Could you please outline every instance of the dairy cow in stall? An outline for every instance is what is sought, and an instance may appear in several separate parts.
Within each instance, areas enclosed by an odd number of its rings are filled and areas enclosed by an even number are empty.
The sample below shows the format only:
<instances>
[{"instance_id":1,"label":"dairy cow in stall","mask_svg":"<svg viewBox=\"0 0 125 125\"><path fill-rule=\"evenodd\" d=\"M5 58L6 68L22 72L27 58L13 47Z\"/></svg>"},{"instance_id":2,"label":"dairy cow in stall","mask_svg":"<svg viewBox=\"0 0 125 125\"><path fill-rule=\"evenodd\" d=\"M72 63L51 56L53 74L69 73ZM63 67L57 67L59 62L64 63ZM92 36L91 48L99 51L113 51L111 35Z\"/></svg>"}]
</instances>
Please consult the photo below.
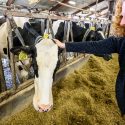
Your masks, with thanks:
<instances>
[{"instance_id":1,"label":"dairy cow in stall","mask_svg":"<svg viewBox=\"0 0 125 125\"><path fill-rule=\"evenodd\" d=\"M25 52L30 55L31 55L33 66L34 71L35 75L34 83L35 85L35 93L33 99L33 105L36 110L40 112L46 112L50 110L52 108L53 104L52 88L53 78L53 74L55 73L56 67L58 63L58 47L54 42L53 40L49 39L42 39L41 41L36 44L31 46L25 47L26 46L18 48L15 48L17 47L11 49L11 52L15 53L13 54L18 54L21 50Z\"/></svg>"},{"instance_id":2,"label":"dairy cow in stall","mask_svg":"<svg viewBox=\"0 0 125 125\"><path fill-rule=\"evenodd\" d=\"M84 41L82 42L87 41L98 41L104 39L105 39L105 37L101 28L98 28L98 29L94 31L95 30L90 30L86 28L82 27L78 25L77 24L76 22L72 22L72 26L73 38L74 42L77 42ZM55 38L61 41L63 41L64 34L64 30L65 22L62 20L57 20L59 21L54 21L53 24L53 28L55 36ZM96 55L102 57L106 60L109 60L113 57L109 54L105 54L101 55ZM71 34L69 37L69 41L71 41Z\"/></svg>"},{"instance_id":3,"label":"dairy cow in stall","mask_svg":"<svg viewBox=\"0 0 125 125\"><path fill-rule=\"evenodd\" d=\"M35 93L33 99L33 105L36 110L40 112L46 112L50 110L52 108L53 104L52 88L53 76L55 72L57 64L58 64L58 47L54 42L53 40L49 39L39 39L39 41L36 45L34 40L39 37L39 35L32 27L29 23L29 20L25 18L15 18L14 16L14 19L23 38L26 45L27 46L22 46L19 40L15 34L13 32L13 39L14 47L9 50L16 55L17 55L21 52L19 51L23 51L28 54L31 58L35 76L34 80L35 88ZM1 39L0 54L1 52L4 56L6 54L7 46L7 39L8 35L7 30L7 24L6 22L0 26L0 41ZM20 67L18 68L22 70L22 68Z\"/></svg>"},{"instance_id":4,"label":"dairy cow in stall","mask_svg":"<svg viewBox=\"0 0 125 125\"><path fill-rule=\"evenodd\" d=\"M8 44L8 31L7 22L4 22L0 27L0 52L3 57L6 57ZM19 62L17 62L15 63L16 71L17 73L21 82L26 81L24 80L28 79L28 72L25 70L24 69L22 66L23 65ZM28 22L29 19L28 18L24 18L14 17L14 19L16 23L19 28L19 29L23 30L24 25L27 21ZM20 42L14 34L13 32L13 36L14 46L20 46L21 44ZM25 65L30 61L25 61L24 63Z\"/></svg>"},{"instance_id":5,"label":"dairy cow in stall","mask_svg":"<svg viewBox=\"0 0 125 125\"><path fill-rule=\"evenodd\" d=\"M19 17L13 17L14 20L17 25L19 31L23 39L26 46L30 46L35 44L35 40L37 36L41 35L40 28L41 25L40 22L36 22L30 23L29 18ZM28 74L30 73L24 68L23 63L27 69L30 69L29 59L27 60L22 61L18 61L15 63L16 71L16 72L20 80L20 82L24 82L26 80L30 77L33 76L33 72L32 74ZM8 49L7 51L8 41L8 33L7 22L4 22L0 27L0 52L3 57L6 57L7 53ZM18 47L22 46L21 42L20 41L16 35L14 31L12 32L13 36L13 45L14 47ZM32 28L30 31L27 30L30 29L31 26ZM35 30L31 30L33 29L35 29Z\"/></svg>"},{"instance_id":6,"label":"dairy cow in stall","mask_svg":"<svg viewBox=\"0 0 125 125\"><path fill-rule=\"evenodd\" d=\"M14 37L13 39L14 47L15 48L11 48L11 50L14 54L18 55L20 51L24 51L25 52L31 57L33 69L34 69L35 77L34 81L35 87L35 93L33 99L33 105L36 110L40 112L43 112L48 111L52 108L53 104L52 89L53 76L55 72L58 61L58 48L54 41L50 39L41 39L36 45L34 39L38 38L39 36L39 35L32 27L27 19L23 18L19 18L20 19L24 21L22 22L21 20L21 24L19 26L19 21L17 21L18 18L14 18L14 19L18 26L18 28L23 38L26 45L27 46L22 46L18 38L13 33ZM7 36L8 38L7 29L7 23L5 22L0 28L0 33L3 35L0 35L1 42L0 51L2 54L6 54L4 53L7 47ZM20 67L19 67L20 69L22 68Z\"/></svg>"}]
</instances>

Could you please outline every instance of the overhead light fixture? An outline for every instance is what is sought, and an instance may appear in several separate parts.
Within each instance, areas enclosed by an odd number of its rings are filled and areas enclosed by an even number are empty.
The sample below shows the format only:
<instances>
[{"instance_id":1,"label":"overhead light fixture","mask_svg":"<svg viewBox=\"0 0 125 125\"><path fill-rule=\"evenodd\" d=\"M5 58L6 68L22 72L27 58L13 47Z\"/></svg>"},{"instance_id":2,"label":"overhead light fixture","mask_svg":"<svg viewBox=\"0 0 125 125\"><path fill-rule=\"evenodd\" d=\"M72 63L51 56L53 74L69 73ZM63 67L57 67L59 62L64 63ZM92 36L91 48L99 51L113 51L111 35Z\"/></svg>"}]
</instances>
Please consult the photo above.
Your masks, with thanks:
<instances>
[{"instance_id":1,"label":"overhead light fixture","mask_svg":"<svg viewBox=\"0 0 125 125\"><path fill-rule=\"evenodd\" d=\"M76 2L71 0L67 2L72 5L76 5Z\"/></svg>"}]
</instances>

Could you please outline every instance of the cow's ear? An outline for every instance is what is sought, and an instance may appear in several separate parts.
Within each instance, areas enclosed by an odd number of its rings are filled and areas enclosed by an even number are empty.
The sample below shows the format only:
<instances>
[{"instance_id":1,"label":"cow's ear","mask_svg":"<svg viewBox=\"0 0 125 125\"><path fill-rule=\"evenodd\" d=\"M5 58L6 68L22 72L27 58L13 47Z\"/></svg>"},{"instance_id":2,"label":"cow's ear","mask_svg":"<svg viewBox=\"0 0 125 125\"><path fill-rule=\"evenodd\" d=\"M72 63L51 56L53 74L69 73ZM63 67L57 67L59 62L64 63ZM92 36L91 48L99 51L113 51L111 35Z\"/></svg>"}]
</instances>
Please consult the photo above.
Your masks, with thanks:
<instances>
[{"instance_id":1,"label":"cow's ear","mask_svg":"<svg viewBox=\"0 0 125 125\"><path fill-rule=\"evenodd\" d=\"M11 52L15 55L17 55L22 51L23 51L28 54L32 53L31 52L31 51L30 47L13 47L15 48L11 48L10 51Z\"/></svg>"}]
</instances>

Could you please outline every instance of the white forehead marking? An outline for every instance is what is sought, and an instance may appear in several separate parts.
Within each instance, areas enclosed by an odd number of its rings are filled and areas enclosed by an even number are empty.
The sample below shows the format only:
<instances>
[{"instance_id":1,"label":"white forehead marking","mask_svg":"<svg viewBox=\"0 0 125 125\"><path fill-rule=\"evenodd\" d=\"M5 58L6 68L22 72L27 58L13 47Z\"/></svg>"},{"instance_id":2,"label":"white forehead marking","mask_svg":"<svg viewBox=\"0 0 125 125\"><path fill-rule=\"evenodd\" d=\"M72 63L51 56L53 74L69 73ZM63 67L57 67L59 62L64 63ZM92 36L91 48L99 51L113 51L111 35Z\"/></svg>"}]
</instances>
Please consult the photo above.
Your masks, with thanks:
<instances>
[{"instance_id":1,"label":"white forehead marking","mask_svg":"<svg viewBox=\"0 0 125 125\"><path fill-rule=\"evenodd\" d=\"M53 79L53 74L57 64L58 58L58 48L56 44L50 39L44 39L37 44L36 45L37 55L36 59L38 67L38 72L39 76L38 78L34 78L38 81L37 86L38 84L38 88L37 92L38 90L39 103L42 104L50 104L52 99L51 100L52 96L51 98L52 90L51 90Z\"/></svg>"}]
</instances>

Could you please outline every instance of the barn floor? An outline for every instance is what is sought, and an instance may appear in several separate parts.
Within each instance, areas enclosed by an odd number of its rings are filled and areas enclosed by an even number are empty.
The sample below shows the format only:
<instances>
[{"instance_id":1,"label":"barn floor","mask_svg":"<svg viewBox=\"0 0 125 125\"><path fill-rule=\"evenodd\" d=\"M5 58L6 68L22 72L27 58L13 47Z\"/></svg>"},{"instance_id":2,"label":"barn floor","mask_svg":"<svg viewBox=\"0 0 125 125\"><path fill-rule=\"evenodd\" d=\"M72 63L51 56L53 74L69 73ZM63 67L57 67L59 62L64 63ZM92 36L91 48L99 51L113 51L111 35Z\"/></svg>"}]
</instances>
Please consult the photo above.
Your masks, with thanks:
<instances>
[{"instance_id":1,"label":"barn floor","mask_svg":"<svg viewBox=\"0 0 125 125\"><path fill-rule=\"evenodd\" d=\"M125 125L125 120L122 119L119 112L115 97L115 84L116 76L118 71L118 67L117 54L113 55L113 60L108 61L108 62L103 60L103 59L98 57L92 56L89 61L82 69L78 70L77 70L66 78L60 81L57 85L53 87L54 102L54 106L52 110L50 112L46 113L39 113L35 111L32 105L32 104L28 107L24 109L21 113L19 113L5 121L0 123L0 125Z\"/></svg>"}]
</instances>

